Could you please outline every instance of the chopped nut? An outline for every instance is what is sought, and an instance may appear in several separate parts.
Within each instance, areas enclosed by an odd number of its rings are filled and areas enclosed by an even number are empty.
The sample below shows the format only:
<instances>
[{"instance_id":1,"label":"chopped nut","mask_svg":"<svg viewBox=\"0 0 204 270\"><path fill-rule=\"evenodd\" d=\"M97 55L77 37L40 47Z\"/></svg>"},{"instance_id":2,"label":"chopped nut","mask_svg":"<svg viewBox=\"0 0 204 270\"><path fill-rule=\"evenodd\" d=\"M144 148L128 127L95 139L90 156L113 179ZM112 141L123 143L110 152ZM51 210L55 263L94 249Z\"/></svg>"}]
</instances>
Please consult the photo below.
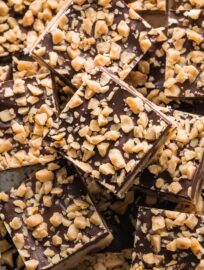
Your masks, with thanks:
<instances>
[{"instance_id":1,"label":"chopped nut","mask_svg":"<svg viewBox=\"0 0 204 270\"><path fill-rule=\"evenodd\" d=\"M36 114L35 119L35 121L38 125L43 126L45 125L47 120L48 120L47 114L46 113L42 113L40 114Z\"/></svg>"},{"instance_id":2,"label":"chopped nut","mask_svg":"<svg viewBox=\"0 0 204 270\"><path fill-rule=\"evenodd\" d=\"M70 226L68 230L67 235L70 241L72 241L76 240L77 237L79 232L75 225L74 224L70 225Z\"/></svg>"},{"instance_id":3,"label":"chopped nut","mask_svg":"<svg viewBox=\"0 0 204 270\"><path fill-rule=\"evenodd\" d=\"M25 242L23 234L16 233L12 240L13 240L14 243L17 248L18 249L22 249L24 246Z\"/></svg>"},{"instance_id":4,"label":"chopped nut","mask_svg":"<svg viewBox=\"0 0 204 270\"><path fill-rule=\"evenodd\" d=\"M168 191L174 193L174 194L178 194L182 189L182 187L180 183L178 182L172 182L168 187Z\"/></svg>"},{"instance_id":5,"label":"chopped nut","mask_svg":"<svg viewBox=\"0 0 204 270\"><path fill-rule=\"evenodd\" d=\"M165 221L163 217L159 216L153 216L152 219L152 230L155 231L160 230L165 228Z\"/></svg>"},{"instance_id":6,"label":"chopped nut","mask_svg":"<svg viewBox=\"0 0 204 270\"><path fill-rule=\"evenodd\" d=\"M47 195L48 196L44 196L43 198L43 202L44 206L49 207L53 206L52 205L52 197Z\"/></svg>"},{"instance_id":7,"label":"chopped nut","mask_svg":"<svg viewBox=\"0 0 204 270\"><path fill-rule=\"evenodd\" d=\"M8 122L15 118L16 114L15 116L15 113L13 109L8 110L8 109L5 110L0 112L0 120L3 122Z\"/></svg>"},{"instance_id":8,"label":"chopped nut","mask_svg":"<svg viewBox=\"0 0 204 270\"><path fill-rule=\"evenodd\" d=\"M137 97L135 98L128 97L126 100L126 102L132 111L133 113L137 114L143 111L144 111L144 107L143 103L141 99Z\"/></svg>"},{"instance_id":9,"label":"chopped nut","mask_svg":"<svg viewBox=\"0 0 204 270\"><path fill-rule=\"evenodd\" d=\"M0 154L6 152L10 151L13 147L12 143L8 140L0 139Z\"/></svg>"},{"instance_id":10,"label":"chopped nut","mask_svg":"<svg viewBox=\"0 0 204 270\"><path fill-rule=\"evenodd\" d=\"M153 253L147 253L149 254L144 254L142 257L145 263L150 264L148 265L152 265L155 264L155 260L154 255Z\"/></svg>"},{"instance_id":11,"label":"chopped nut","mask_svg":"<svg viewBox=\"0 0 204 270\"><path fill-rule=\"evenodd\" d=\"M114 166L120 169L124 168L126 165L125 161L121 153L118 149L111 149L109 152L109 157L111 161Z\"/></svg>"},{"instance_id":12,"label":"chopped nut","mask_svg":"<svg viewBox=\"0 0 204 270\"><path fill-rule=\"evenodd\" d=\"M34 260L31 260L25 261L25 265L27 270L36 270L38 268L39 262L38 261L33 259Z\"/></svg>"},{"instance_id":13,"label":"chopped nut","mask_svg":"<svg viewBox=\"0 0 204 270\"><path fill-rule=\"evenodd\" d=\"M71 62L71 64L74 69L74 70L78 72L79 71L83 68L85 63L85 59L83 57L77 56L76 55L76 59L75 57Z\"/></svg>"},{"instance_id":14,"label":"chopped nut","mask_svg":"<svg viewBox=\"0 0 204 270\"><path fill-rule=\"evenodd\" d=\"M107 175L113 175L115 172L114 167L109 163L104 164L100 165L99 169L100 173Z\"/></svg>"},{"instance_id":15,"label":"chopped nut","mask_svg":"<svg viewBox=\"0 0 204 270\"><path fill-rule=\"evenodd\" d=\"M4 202L8 202L9 198L9 196L4 192L0 192L0 201Z\"/></svg>"},{"instance_id":16,"label":"chopped nut","mask_svg":"<svg viewBox=\"0 0 204 270\"><path fill-rule=\"evenodd\" d=\"M68 107L71 109L75 108L79 106L84 102L82 100L76 93L71 99L68 104Z\"/></svg>"},{"instance_id":17,"label":"chopped nut","mask_svg":"<svg viewBox=\"0 0 204 270\"><path fill-rule=\"evenodd\" d=\"M19 197L24 197L27 190L25 186L25 184L21 184L15 192L15 195Z\"/></svg>"},{"instance_id":18,"label":"chopped nut","mask_svg":"<svg viewBox=\"0 0 204 270\"><path fill-rule=\"evenodd\" d=\"M42 223L38 226L36 227L32 234L35 239L37 239L41 240L46 237L48 236L48 231L47 224L44 222Z\"/></svg>"},{"instance_id":19,"label":"chopped nut","mask_svg":"<svg viewBox=\"0 0 204 270\"><path fill-rule=\"evenodd\" d=\"M126 115L122 115L120 116L121 120L121 127L124 133L128 133L133 130L134 126L133 120L131 119L132 118Z\"/></svg>"},{"instance_id":20,"label":"chopped nut","mask_svg":"<svg viewBox=\"0 0 204 270\"><path fill-rule=\"evenodd\" d=\"M193 253L198 259L201 259L204 253L204 250L200 243L199 243L197 239L193 238L191 240L191 246L190 246Z\"/></svg>"},{"instance_id":21,"label":"chopped nut","mask_svg":"<svg viewBox=\"0 0 204 270\"><path fill-rule=\"evenodd\" d=\"M74 220L74 223L77 229L85 229L87 227L87 223L85 217L81 216L80 217L76 217Z\"/></svg>"},{"instance_id":22,"label":"chopped nut","mask_svg":"<svg viewBox=\"0 0 204 270\"><path fill-rule=\"evenodd\" d=\"M59 227L57 226L61 225L62 221L62 215L60 213L56 212L55 212L50 219L51 224L55 227Z\"/></svg>"},{"instance_id":23,"label":"chopped nut","mask_svg":"<svg viewBox=\"0 0 204 270\"><path fill-rule=\"evenodd\" d=\"M98 38L102 36L103 35L108 33L108 28L106 22L102 20L100 20L96 22L94 35L96 39L97 38Z\"/></svg>"},{"instance_id":24,"label":"chopped nut","mask_svg":"<svg viewBox=\"0 0 204 270\"><path fill-rule=\"evenodd\" d=\"M63 40L64 42L65 37L64 32L63 34L63 30L62 32L61 30L57 28L58 29L55 29L52 33L52 39L54 44L58 44L62 42Z\"/></svg>"},{"instance_id":25,"label":"chopped nut","mask_svg":"<svg viewBox=\"0 0 204 270\"><path fill-rule=\"evenodd\" d=\"M62 244L62 238L57 235L54 235L52 238L52 242L54 246L58 246Z\"/></svg>"},{"instance_id":26,"label":"chopped nut","mask_svg":"<svg viewBox=\"0 0 204 270\"><path fill-rule=\"evenodd\" d=\"M13 230L17 230L21 228L22 224L22 222L20 218L16 217L15 216L9 224L10 226Z\"/></svg>"},{"instance_id":27,"label":"chopped nut","mask_svg":"<svg viewBox=\"0 0 204 270\"><path fill-rule=\"evenodd\" d=\"M90 222L95 225L98 226L101 224L101 220L98 214L96 213L98 212L94 212L90 218Z\"/></svg>"},{"instance_id":28,"label":"chopped nut","mask_svg":"<svg viewBox=\"0 0 204 270\"><path fill-rule=\"evenodd\" d=\"M37 171L35 174L36 179L42 182L45 182L54 180L54 174L53 172L46 169L42 169L42 170Z\"/></svg>"},{"instance_id":29,"label":"chopped nut","mask_svg":"<svg viewBox=\"0 0 204 270\"><path fill-rule=\"evenodd\" d=\"M9 9L7 5L5 5L7 4L2 1L0 1L0 16L6 16L8 13Z\"/></svg>"},{"instance_id":30,"label":"chopped nut","mask_svg":"<svg viewBox=\"0 0 204 270\"><path fill-rule=\"evenodd\" d=\"M89 18L88 18L84 20L82 26L83 31L87 34L90 35L91 35L93 23L92 22Z\"/></svg>"},{"instance_id":31,"label":"chopped nut","mask_svg":"<svg viewBox=\"0 0 204 270\"><path fill-rule=\"evenodd\" d=\"M151 243L155 251L159 253L161 249L161 236L159 235L152 235L151 238Z\"/></svg>"},{"instance_id":32,"label":"chopped nut","mask_svg":"<svg viewBox=\"0 0 204 270\"><path fill-rule=\"evenodd\" d=\"M126 22L122 20L122 22L121 20L117 27L119 34L123 37L127 38L129 36L130 30L130 29Z\"/></svg>"},{"instance_id":33,"label":"chopped nut","mask_svg":"<svg viewBox=\"0 0 204 270\"><path fill-rule=\"evenodd\" d=\"M112 0L99 0L98 3L100 5L104 7L108 6L111 1Z\"/></svg>"},{"instance_id":34,"label":"chopped nut","mask_svg":"<svg viewBox=\"0 0 204 270\"><path fill-rule=\"evenodd\" d=\"M188 249L191 247L191 240L187 238L183 237L179 237L181 238L177 238L176 241L176 247L179 249L185 249L183 250Z\"/></svg>"},{"instance_id":35,"label":"chopped nut","mask_svg":"<svg viewBox=\"0 0 204 270\"><path fill-rule=\"evenodd\" d=\"M37 96L39 96L43 94L43 91L37 87L31 84L28 84L27 87L30 91L32 94L32 95Z\"/></svg>"},{"instance_id":36,"label":"chopped nut","mask_svg":"<svg viewBox=\"0 0 204 270\"><path fill-rule=\"evenodd\" d=\"M28 226L33 228L34 227L38 226L39 225L43 222L43 217L39 214L35 214L31 216L26 219L25 222Z\"/></svg>"},{"instance_id":37,"label":"chopped nut","mask_svg":"<svg viewBox=\"0 0 204 270\"><path fill-rule=\"evenodd\" d=\"M186 227L187 226L192 230L195 228L198 223L198 221L197 217L193 214L189 214L185 222Z\"/></svg>"},{"instance_id":38,"label":"chopped nut","mask_svg":"<svg viewBox=\"0 0 204 270\"><path fill-rule=\"evenodd\" d=\"M122 51L121 46L116 43L112 43L111 46L110 53L110 57L112 60L116 60L120 59L121 51Z\"/></svg>"}]
</instances>

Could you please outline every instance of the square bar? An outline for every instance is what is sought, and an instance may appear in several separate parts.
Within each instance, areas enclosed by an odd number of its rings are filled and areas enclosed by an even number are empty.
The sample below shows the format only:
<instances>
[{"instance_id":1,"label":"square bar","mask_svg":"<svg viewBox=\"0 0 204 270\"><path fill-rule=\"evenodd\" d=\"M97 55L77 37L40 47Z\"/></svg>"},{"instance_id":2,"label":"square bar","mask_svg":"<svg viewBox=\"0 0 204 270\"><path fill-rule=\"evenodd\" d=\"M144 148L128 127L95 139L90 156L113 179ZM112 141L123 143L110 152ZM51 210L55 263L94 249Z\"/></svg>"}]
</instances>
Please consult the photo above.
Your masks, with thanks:
<instances>
[{"instance_id":1,"label":"square bar","mask_svg":"<svg viewBox=\"0 0 204 270\"><path fill-rule=\"evenodd\" d=\"M153 191L162 194L166 198L187 201L195 204L197 202L201 189L204 177L203 167L204 165L204 142L203 138L204 132L204 117L174 110L162 109L163 113L165 113L167 117L169 117L174 124L175 128L168 136L166 142L162 145L149 165L140 175L135 182L136 186L140 187L150 192Z\"/></svg>"},{"instance_id":2,"label":"square bar","mask_svg":"<svg viewBox=\"0 0 204 270\"><path fill-rule=\"evenodd\" d=\"M77 88L81 85L83 77L88 73L91 73L95 66L107 66L123 80L148 50L151 46L151 40L155 33L150 32L151 28L149 24L138 15L135 11L131 9L121 0L86 0L80 1L76 0L67 6L67 9L61 17L42 35L32 52L37 61L45 65L58 75L64 81L73 85Z\"/></svg>"},{"instance_id":3,"label":"square bar","mask_svg":"<svg viewBox=\"0 0 204 270\"><path fill-rule=\"evenodd\" d=\"M135 176L142 170L153 154L165 138L171 127L170 121L158 110L156 106L142 96L117 77L110 73L105 69L101 68L96 74L86 80L81 88L76 92L60 115L58 126L50 131L49 136L51 139L51 146L55 146L62 155L70 160L80 169L98 181L108 189L116 194L121 198L134 182Z\"/></svg>"},{"instance_id":4,"label":"square bar","mask_svg":"<svg viewBox=\"0 0 204 270\"><path fill-rule=\"evenodd\" d=\"M28 270L57 269L67 269L73 267L80 262L87 253L108 246L112 240L111 234L97 212L83 183L72 166L65 161L61 160L50 163L39 170L27 180L26 180L17 188L12 188L9 193L4 194L2 209L2 219Z\"/></svg>"},{"instance_id":5,"label":"square bar","mask_svg":"<svg viewBox=\"0 0 204 270\"><path fill-rule=\"evenodd\" d=\"M52 128L57 117L57 106L51 78L50 75L45 74L37 77L31 77L24 79L20 79L1 83L0 88L0 138L0 170L5 170L40 163L44 164L56 158L56 152L43 140L51 127Z\"/></svg>"},{"instance_id":6,"label":"square bar","mask_svg":"<svg viewBox=\"0 0 204 270\"><path fill-rule=\"evenodd\" d=\"M193 214L187 214L174 211L170 211L146 208L141 207L139 210L136 226L134 251L132 256L133 262L131 270L144 270L148 269L171 270L202 270L204 266L203 253L204 246L203 237L204 216L201 216Z\"/></svg>"},{"instance_id":7,"label":"square bar","mask_svg":"<svg viewBox=\"0 0 204 270\"><path fill-rule=\"evenodd\" d=\"M204 42L204 27L203 22L204 14L204 10L191 10L189 11L170 11L169 16L168 37L169 47L167 51L166 76L166 80L164 85L165 89L164 92L167 97L178 99L188 99L192 100L199 99L204 100L204 54L203 50Z\"/></svg>"}]
</instances>

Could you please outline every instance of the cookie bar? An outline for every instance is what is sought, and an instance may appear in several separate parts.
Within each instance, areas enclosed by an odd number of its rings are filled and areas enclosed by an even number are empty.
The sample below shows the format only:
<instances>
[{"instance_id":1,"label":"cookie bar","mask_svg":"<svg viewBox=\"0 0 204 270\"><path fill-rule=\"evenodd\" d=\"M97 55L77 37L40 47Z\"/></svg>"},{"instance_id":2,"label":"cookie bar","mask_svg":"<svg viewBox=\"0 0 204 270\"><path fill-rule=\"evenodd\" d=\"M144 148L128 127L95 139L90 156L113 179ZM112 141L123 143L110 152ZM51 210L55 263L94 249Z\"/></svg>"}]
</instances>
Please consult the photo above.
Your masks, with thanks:
<instances>
[{"instance_id":1,"label":"cookie bar","mask_svg":"<svg viewBox=\"0 0 204 270\"><path fill-rule=\"evenodd\" d=\"M149 49L151 45L151 39L154 34L149 24L140 17L136 12L131 9L121 0L85 0L81 1L75 0L72 4L69 4L66 11L40 39L32 51L36 60L45 65L58 75L64 81L69 84L71 82L77 88L81 85L83 77L88 73L91 73L95 66L105 66L110 68L123 80L135 65Z\"/></svg>"},{"instance_id":2,"label":"cookie bar","mask_svg":"<svg viewBox=\"0 0 204 270\"><path fill-rule=\"evenodd\" d=\"M168 30L169 43L169 47L167 51L166 70L166 80L164 85L165 89L164 91L166 96L171 98L196 99L204 99L204 77L203 66L204 62L203 41L204 37L203 32L203 22L204 10L191 10L189 11L170 11L169 16L170 16Z\"/></svg>"},{"instance_id":3,"label":"cookie bar","mask_svg":"<svg viewBox=\"0 0 204 270\"><path fill-rule=\"evenodd\" d=\"M166 0L126 0L127 3L128 1L128 6L138 12L145 11L162 11L162 12L166 11Z\"/></svg>"},{"instance_id":4,"label":"cookie bar","mask_svg":"<svg viewBox=\"0 0 204 270\"><path fill-rule=\"evenodd\" d=\"M26 47L30 47L34 43L38 37L46 27L47 23L54 17L64 3L64 0L54 0L56 1L48 0L30 0L28 1L24 0L20 1L6 0L0 0L0 30L1 34L0 45L0 56L8 55L16 52L23 51Z\"/></svg>"},{"instance_id":5,"label":"cookie bar","mask_svg":"<svg viewBox=\"0 0 204 270\"><path fill-rule=\"evenodd\" d=\"M136 227L135 242L132 260L133 258L132 270L156 269L165 270L199 270L203 269L204 264L203 255L204 244L202 235L203 233L204 217L198 215L181 213L179 212L154 209L144 208L140 208L139 210Z\"/></svg>"},{"instance_id":6,"label":"cookie bar","mask_svg":"<svg viewBox=\"0 0 204 270\"><path fill-rule=\"evenodd\" d=\"M44 66L40 66L37 62L35 62L31 56L27 54L20 53L18 54L13 56L12 59L12 69L13 79L21 79L32 76L37 75L48 73L48 71Z\"/></svg>"},{"instance_id":7,"label":"cookie bar","mask_svg":"<svg viewBox=\"0 0 204 270\"><path fill-rule=\"evenodd\" d=\"M44 74L44 75L36 77L31 77L24 79L20 79L1 83L0 98L0 170L5 170L40 163L46 163L56 158L56 154L55 151L48 144L43 141L51 126L52 128L57 117L57 105L55 101L55 94L53 90L52 81L49 75Z\"/></svg>"},{"instance_id":8,"label":"cookie bar","mask_svg":"<svg viewBox=\"0 0 204 270\"><path fill-rule=\"evenodd\" d=\"M204 117L174 110L162 109L166 116L170 117L176 128L168 136L166 141L157 152L149 166L143 171L136 181L136 185L150 191L155 191L162 194L167 198L177 198L180 200L184 200L196 203L201 190L203 179L204 151L204 142L203 138L204 130Z\"/></svg>"},{"instance_id":9,"label":"cookie bar","mask_svg":"<svg viewBox=\"0 0 204 270\"><path fill-rule=\"evenodd\" d=\"M60 115L60 119L58 125L50 131L49 135L51 139L51 146L55 146L60 153L71 161L80 169L94 178L111 191L121 198L133 183L136 175L142 170L151 157L153 153L159 146L167 134L171 126L170 121L162 115L156 106L136 92L125 83L112 74L108 73L106 69L101 68L98 72L85 81L83 86L76 92Z\"/></svg>"},{"instance_id":10,"label":"cookie bar","mask_svg":"<svg viewBox=\"0 0 204 270\"><path fill-rule=\"evenodd\" d=\"M169 0L170 6L170 8L173 10L183 10L200 9L204 9L204 2L201 0L171 0L170 2Z\"/></svg>"},{"instance_id":11,"label":"cookie bar","mask_svg":"<svg viewBox=\"0 0 204 270\"><path fill-rule=\"evenodd\" d=\"M167 42L166 29L164 28L160 28L155 30L157 30L159 34L155 42L148 51L142 59L130 73L127 78L126 81L134 87L138 91L154 103L159 104L163 101L163 90L165 79L166 52L166 46Z\"/></svg>"},{"instance_id":12,"label":"cookie bar","mask_svg":"<svg viewBox=\"0 0 204 270\"><path fill-rule=\"evenodd\" d=\"M92 256L87 256L83 263L78 266L76 270L93 270L97 269L108 270L128 270L130 269L131 261L131 250L124 250L120 253L102 253L96 254Z\"/></svg>"},{"instance_id":13,"label":"cookie bar","mask_svg":"<svg viewBox=\"0 0 204 270\"><path fill-rule=\"evenodd\" d=\"M71 267L80 262L87 253L107 246L111 242L112 237L103 221L97 212L89 196L85 187L73 168L65 161L61 161L50 163L36 172L31 178L25 181L17 188L12 188L10 192L4 194L3 200L5 201L2 206L2 218L6 227L12 238L28 270L31 269L35 270L48 269L66 269Z\"/></svg>"}]
</instances>

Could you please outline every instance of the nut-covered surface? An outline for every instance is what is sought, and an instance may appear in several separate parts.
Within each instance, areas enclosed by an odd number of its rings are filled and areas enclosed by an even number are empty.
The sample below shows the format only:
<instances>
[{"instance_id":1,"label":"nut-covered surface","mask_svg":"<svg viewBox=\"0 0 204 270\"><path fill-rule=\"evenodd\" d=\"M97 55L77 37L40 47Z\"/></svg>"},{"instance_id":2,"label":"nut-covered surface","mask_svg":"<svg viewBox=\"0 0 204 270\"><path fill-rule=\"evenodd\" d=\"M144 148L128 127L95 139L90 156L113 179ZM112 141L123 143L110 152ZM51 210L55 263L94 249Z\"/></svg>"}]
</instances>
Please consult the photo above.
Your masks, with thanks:
<instances>
[{"instance_id":1,"label":"nut-covered surface","mask_svg":"<svg viewBox=\"0 0 204 270\"><path fill-rule=\"evenodd\" d=\"M120 253L101 253L91 256L87 256L83 263L78 266L77 270L108 270L128 270L130 269L131 261L131 250L124 250Z\"/></svg>"},{"instance_id":2,"label":"nut-covered surface","mask_svg":"<svg viewBox=\"0 0 204 270\"><path fill-rule=\"evenodd\" d=\"M204 250L203 233L204 220L203 216L188 214L172 211L144 208L140 208L139 210L136 228L134 252L132 257L133 261L132 270L145 270L149 269L170 270L202 270L204 265L203 254Z\"/></svg>"},{"instance_id":3,"label":"nut-covered surface","mask_svg":"<svg viewBox=\"0 0 204 270\"><path fill-rule=\"evenodd\" d=\"M170 1L169 2L169 7L174 10L183 10L200 9L204 9L204 1L202 0L172 0Z\"/></svg>"},{"instance_id":4,"label":"nut-covered surface","mask_svg":"<svg viewBox=\"0 0 204 270\"><path fill-rule=\"evenodd\" d=\"M178 208L184 210L188 212L188 208L183 204L178 204L165 200L154 195L148 195L143 192L139 190L129 190L123 199L117 198L113 193L109 192L96 182L92 179L86 179L86 183L89 190L96 206L96 207L106 222L112 233L114 238L110 246L105 249L106 252L118 253L125 249L132 249L133 245L134 238L135 226L137 216L138 206L152 207L162 209L174 210ZM193 211L192 208L191 206L191 211Z\"/></svg>"},{"instance_id":5,"label":"nut-covered surface","mask_svg":"<svg viewBox=\"0 0 204 270\"><path fill-rule=\"evenodd\" d=\"M19 53L12 57L12 69L13 79L21 79L32 76L41 74L48 73L48 69L43 66L41 66L35 61L33 59L30 55L26 54Z\"/></svg>"},{"instance_id":6,"label":"nut-covered surface","mask_svg":"<svg viewBox=\"0 0 204 270\"><path fill-rule=\"evenodd\" d=\"M125 0L128 4L128 6L132 8L136 11L155 11L162 11L162 12L166 11L166 1L169 1L167 0Z\"/></svg>"},{"instance_id":7,"label":"nut-covered surface","mask_svg":"<svg viewBox=\"0 0 204 270\"><path fill-rule=\"evenodd\" d=\"M38 171L29 179L25 181L17 188L13 188L6 195L7 199L4 198L2 208L2 217L8 231L28 269L46 269L51 268L57 264L58 269L62 269L59 267L69 267L83 259L82 252L85 254L93 249L104 247L110 243L111 239L110 234L95 208L89 196L85 187L73 168L64 161L59 161L54 163L50 163Z\"/></svg>"},{"instance_id":8,"label":"nut-covered surface","mask_svg":"<svg viewBox=\"0 0 204 270\"><path fill-rule=\"evenodd\" d=\"M24 54L20 53L15 55L12 58L12 75L14 80L20 78L20 79L32 76L40 75L43 74L48 73L48 69L44 66L41 65L33 59L33 57L27 54ZM73 94L73 90L63 82L57 77L52 74L53 86L57 96L57 99L56 99L59 103L60 110L62 110L65 106L70 98Z\"/></svg>"},{"instance_id":9,"label":"nut-covered surface","mask_svg":"<svg viewBox=\"0 0 204 270\"><path fill-rule=\"evenodd\" d=\"M146 97L153 102L157 104L166 103L169 101L164 95L164 91L163 90L165 78L166 50L167 39L166 32L166 28L159 28L155 30L157 30L159 34L155 42L150 49L145 55L142 59L130 73L127 78L126 81Z\"/></svg>"},{"instance_id":10,"label":"nut-covered surface","mask_svg":"<svg viewBox=\"0 0 204 270\"><path fill-rule=\"evenodd\" d=\"M53 127L57 116L57 105L55 99L55 94L53 90L52 81L49 75L45 74L37 77L31 77L24 79L19 79L12 81L8 81L1 84L0 95L0 170L3 170L41 163L46 163L52 160L56 157L56 152L43 140L51 127Z\"/></svg>"},{"instance_id":11,"label":"nut-covered surface","mask_svg":"<svg viewBox=\"0 0 204 270\"><path fill-rule=\"evenodd\" d=\"M166 72L166 80L164 85L165 89L164 91L166 96L177 98L200 99L204 99L204 77L203 64L204 60L203 43L204 38L203 33L204 29L203 22L204 14L204 10L191 10L189 11L170 11L169 15L168 38L169 48L167 49Z\"/></svg>"},{"instance_id":12,"label":"nut-covered surface","mask_svg":"<svg viewBox=\"0 0 204 270\"><path fill-rule=\"evenodd\" d=\"M174 124L175 128L169 135L164 143L155 155L149 166L145 169L137 180L136 184L148 190L152 190L163 193L164 196L171 195L180 199L188 200L195 203L201 190L203 178L203 169L204 159L203 155L204 149L204 117L203 117L174 110L163 109L163 111L171 120Z\"/></svg>"},{"instance_id":13,"label":"nut-covered surface","mask_svg":"<svg viewBox=\"0 0 204 270\"><path fill-rule=\"evenodd\" d=\"M0 56L5 56L17 52L21 51L27 47L31 47L38 37L44 30L47 24L56 14L59 10L64 0L23 0L19 1L11 0L0 0L0 31L1 35L0 40Z\"/></svg>"},{"instance_id":14,"label":"nut-covered surface","mask_svg":"<svg viewBox=\"0 0 204 270\"><path fill-rule=\"evenodd\" d=\"M72 4L68 6L66 11L41 39L33 50L35 57L60 75L62 79L70 81L76 87L80 86L83 78L87 73L91 73L95 66L105 66L111 68L120 78L124 79L136 64L148 50L151 46L151 40L154 33L149 34L151 29L150 25L139 16L135 11L131 9L121 0L91 0L79 1L75 0Z\"/></svg>"},{"instance_id":15,"label":"nut-covered surface","mask_svg":"<svg viewBox=\"0 0 204 270\"><path fill-rule=\"evenodd\" d=\"M69 159L82 170L93 177L108 189L122 197L129 187L133 184L135 176L139 173L149 160L153 153L169 130L170 126L170 122L161 114L159 110L147 100L138 94L125 83L113 75L111 75L104 69L102 69L85 81L83 86L76 92L60 115L60 119L58 125L50 131L49 136L52 141L51 146L55 146L61 154Z\"/></svg>"}]
</instances>

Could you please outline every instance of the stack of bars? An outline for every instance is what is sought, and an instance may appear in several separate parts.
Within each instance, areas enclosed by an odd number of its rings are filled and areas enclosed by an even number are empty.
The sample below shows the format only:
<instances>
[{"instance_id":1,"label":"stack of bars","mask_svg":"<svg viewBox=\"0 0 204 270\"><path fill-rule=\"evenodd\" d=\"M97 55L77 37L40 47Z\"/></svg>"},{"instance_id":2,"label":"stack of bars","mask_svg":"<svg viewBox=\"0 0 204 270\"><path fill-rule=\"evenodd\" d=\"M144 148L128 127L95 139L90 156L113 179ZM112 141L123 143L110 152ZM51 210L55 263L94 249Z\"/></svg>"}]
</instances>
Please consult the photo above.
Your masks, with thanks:
<instances>
[{"instance_id":1,"label":"stack of bars","mask_svg":"<svg viewBox=\"0 0 204 270\"><path fill-rule=\"evenodd\" d=\"M63 0L0 0L0 270L204 270L204 194L203 190L204 170L204 0ZM3 183L8 177L12 184Z\"/></svg>"}]
</instances>

